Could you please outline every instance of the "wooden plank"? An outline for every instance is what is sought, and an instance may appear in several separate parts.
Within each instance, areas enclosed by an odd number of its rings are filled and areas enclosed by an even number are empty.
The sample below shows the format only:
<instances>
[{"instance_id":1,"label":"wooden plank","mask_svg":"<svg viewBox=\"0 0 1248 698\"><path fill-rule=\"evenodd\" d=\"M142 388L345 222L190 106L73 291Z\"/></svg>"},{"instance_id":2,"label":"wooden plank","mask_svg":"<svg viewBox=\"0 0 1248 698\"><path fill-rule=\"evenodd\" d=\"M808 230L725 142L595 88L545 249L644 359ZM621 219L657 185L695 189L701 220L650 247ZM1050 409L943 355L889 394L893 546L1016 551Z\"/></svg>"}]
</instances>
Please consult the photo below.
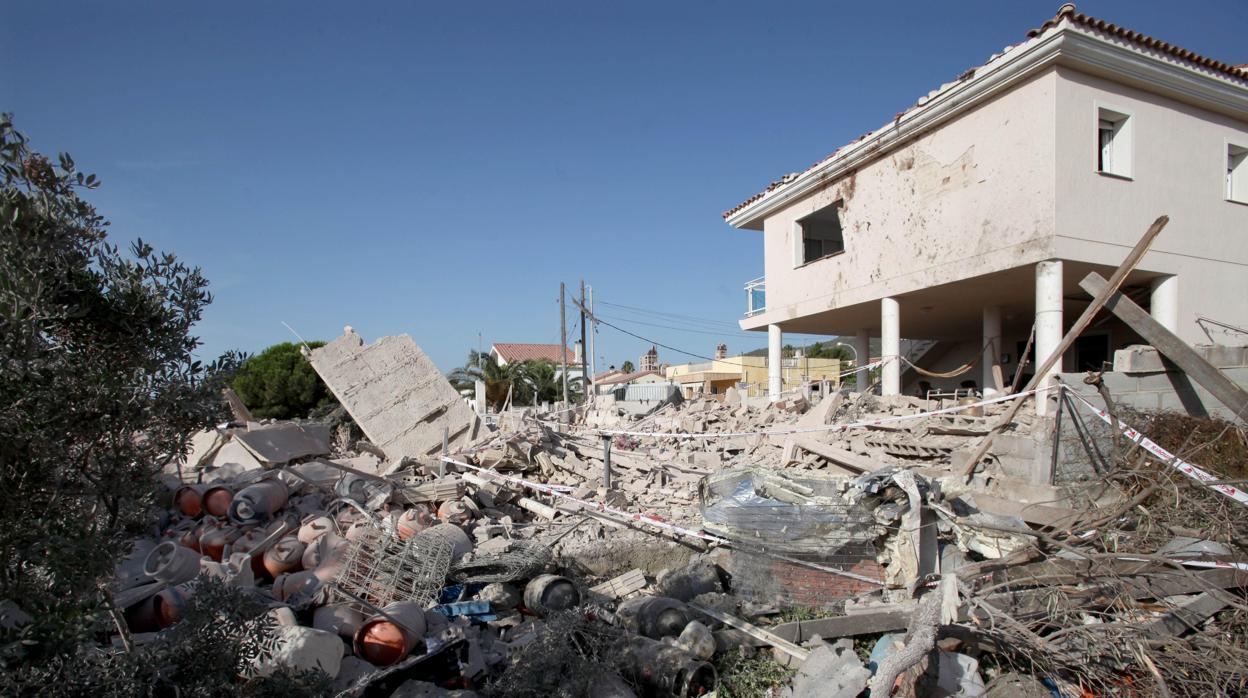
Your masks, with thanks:
<instances>
[{"instance_id":1,"label":"wooden plank","mask_svg":"<svg viewBox=\"0 0 1248 698\"><path fill-rule=\"evenodd\" d=\"M1225 594L1205 592L1179 605L1173 610L1144 625L1142 629L1149 634L1178 636L1195 627L1228 605Z\"/></svg>"},{"instance_id":2,"label":"wooden plank","mask_svg":"<svg viewBox=\"0 0 1248 698\"><path fill-rule=\"evenodd\" d=\"M732 615L695 603L688 603L689 607L712 618L743 632L788 655L803 663L811 652L770 632Z\"/></svg>"},{"instance_id":3,"label":"wooden plank","mask_svg":"<svg viewBox=\"0 0 1248 698\"><path fill-rule=\"evenodd\" d=\"M589 592L614 599L618 599L642 588L647 584L644 573L641 569L633 569L590 588Z\"/></svg>"},{"instance_id":4,"label":"wooden plank","mask_svg":"<svg viewBox=\"0 0 1248 698\"><path fill-rule=\"evenodd\" d=\"M1189 345L1153 319L1149 313L1120 293L1112 293L1104 306L1198 383L1242 420L1248 419L1248 392L1231 380L1220 370L1208 362ZM1107 282L1093 271L1079 284L1083 289L1098 296L1110 287Z\"/></svg>"},{"instance_id":5,"label":"wooden plank","mask_svg":"<svg viewBox=\"0 0 1248 698\"><path fill-rule=\"evenodd\" d=\"M1105 293L1097 295L1062 339L1057 348L1037 369L1025 388L1024 393L1035 388L1089 325L1111 295L1116 292L1147 251L1153 241L1169 221L1168 216L1161 215L1148 229L1111 277ZM1009 407L1004 415L977 447L967 464L964 474L968 482L982 459L990 447L995 436L1013 421L1024 400L1021 394L1009 403Z\"/></svg>"},{"instance_id":6,"label":"wooden plank","mask_svg":"<svg viewBox=\"0 0 1248 698\"><path fill-rule=\"evenodd\" d=\"M791 622L778 625L771 630L777 636L792 642L805 642L815 635L829 639L895 631L906 629L913 609L886 611Z\"/></svg>"}]
</instances>

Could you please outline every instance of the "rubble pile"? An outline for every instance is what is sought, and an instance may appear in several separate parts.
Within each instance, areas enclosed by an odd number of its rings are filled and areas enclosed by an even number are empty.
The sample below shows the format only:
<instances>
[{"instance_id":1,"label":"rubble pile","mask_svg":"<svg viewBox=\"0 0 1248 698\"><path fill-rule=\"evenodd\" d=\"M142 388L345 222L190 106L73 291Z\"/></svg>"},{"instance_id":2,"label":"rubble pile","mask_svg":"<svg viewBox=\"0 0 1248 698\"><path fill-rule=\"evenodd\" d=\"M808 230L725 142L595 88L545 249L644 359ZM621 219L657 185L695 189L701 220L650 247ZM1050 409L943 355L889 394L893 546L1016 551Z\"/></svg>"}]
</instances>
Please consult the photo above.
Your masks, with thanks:
<instances>
[{"instance_id":1,"label":"rubble pile","mask_svg":"<svg viewBox=\"0 0 1248 698\"><path fill-rule=\"evenodd\" d=\"M201 574L222 579L265 600L281 626L279 647L266 667L317 668L334 677L340 695L438 695L444 689L476 690L491 695L710 695L724 678L716 674L726 658L762 651L792 668L792 696L923 695L1112 695L1162 684L1178 695L1241 691L1247 679L1243 505L1114 443L1112 471L1060 467L1038 482L1033 475L1051 456L1042 439L1047 423L1022 411L979 463L968 459L1007 409L1002 401L959 405L849 393L809 394L774 403L728 395L692 400L634 418L607 398L562 413L505 413L494 432L459 417L458 440L433 437L427 426L447 416L425 392L387 383L384 391L355 386L355 415L364 434L386 433L390 447L338 438L320 425L238 423L195 436L191 453L170 479L171 498L155 539L140 542L120 569L114 593L137 643L174 624ZM399 427L394 410L362 409L371 393L418 405L419 441ZM1186 525L1193 510L1207 512L1219 525L1199 532ZM421 364L394 360L399 374ZM372 386L395 378L368 374ZM339 397L351 391L326 378Z\"/></svg>"}]
</instances>

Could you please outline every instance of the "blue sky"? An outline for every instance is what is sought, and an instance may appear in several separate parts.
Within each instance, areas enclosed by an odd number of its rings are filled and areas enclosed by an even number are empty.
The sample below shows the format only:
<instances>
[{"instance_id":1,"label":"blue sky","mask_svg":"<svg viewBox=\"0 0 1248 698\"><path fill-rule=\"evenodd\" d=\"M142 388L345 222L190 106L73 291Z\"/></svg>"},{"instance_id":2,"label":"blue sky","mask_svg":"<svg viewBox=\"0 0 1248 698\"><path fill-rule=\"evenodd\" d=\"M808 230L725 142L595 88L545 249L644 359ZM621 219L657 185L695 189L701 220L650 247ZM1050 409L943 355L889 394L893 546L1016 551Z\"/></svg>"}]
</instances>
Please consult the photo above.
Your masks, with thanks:
<instances>
[{"instance_id":1,"label":"blue sky","mask_svg":"<svg viewBox=\"0 0 1248 698\"><path fill-rule=\"evenodd\" d=\"M233 347L253 352L292 337L283 320L308 339L332 339L349 323L367 338L409 332L444 371L460 364L479 341L558 342L558 282L592 284L600 313L636 333L702 355L724 340L733 352L764 346L766 337L733 329L744 308L743 282L762 274L762 234L728 228L719 215L784 173L803 169L856 136L879 127L923 94L987 58L1057 12L1058 2L771 3L745 2L321 3L5 2L0 31L0 109L15 112L18 127L44 152L66 151L104 183L88 196L109 219L116 239L142 238L204 268L216 298L198 329L207 357ZM1248 2L1227 0L1178 6L1171 2L1082 2L1078 9L1231 63L1248 62L1242 31L1248 24ZM597 335L600 365L637 359L648 345L603 326ZM664 361L691 360L662 349ZM606 303L683 316L654 315Z\"/></svg>"}]
</instances>

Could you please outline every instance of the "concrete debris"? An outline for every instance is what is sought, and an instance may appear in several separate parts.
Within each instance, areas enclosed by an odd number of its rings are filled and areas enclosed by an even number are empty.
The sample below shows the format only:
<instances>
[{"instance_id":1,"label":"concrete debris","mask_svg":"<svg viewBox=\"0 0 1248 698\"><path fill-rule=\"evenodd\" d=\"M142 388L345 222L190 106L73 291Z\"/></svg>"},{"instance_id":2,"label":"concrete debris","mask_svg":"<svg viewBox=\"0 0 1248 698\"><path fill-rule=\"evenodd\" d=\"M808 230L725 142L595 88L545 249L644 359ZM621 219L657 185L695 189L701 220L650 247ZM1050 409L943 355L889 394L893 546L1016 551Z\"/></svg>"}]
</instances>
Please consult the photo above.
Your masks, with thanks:
<instances>
[{"instance_id":1,"label":"concrete debris","mask_svg":"<svg viewBox=\"0 0 1248 698\"><path fill-rule=\"evenodd\" d=\"M456 450L469 446L477 436L480 420L409 335L382 337L369 346L348 326L341 337L309 353L310 363L373 444L382 449L391 460L432 455L442 450L444 434L450 446Z\"/></svg>"},{"instance_id":2,"label":"concrete debris","mask_svg":"<svg viewBox=\"0 0 1248 698\"><path fill-rule=\"evenodd\" d=\"M791 698L853 698L859 695L866 686L870 673L855 653L852 646L820 644L812 651L794 678L790 694Z\"/></svg>"},{"instance_id":3,"label":"concrete debris","mask_svg":"<svg viewBox=\"0 0 1248 698\"><path fill-rule=\"evenodd\" d=\"M351 330L310 356L313 364L371 441L333 444L325 427L285 422L229 426L192 436L190 455L166 474L171 496L156 539L137 541L132 555L119 564L114 594L134 634L165 632L202 575L222 578L279 610L278 651L258 672L279 666L320 669L347 695L475 695L455 689L524 685L529 695L704 695L714 691L722 653L768 650L782 663L799 667L786 696L859 696L871 680L893 680L909 695L972 696L1036 693L1039 679L1066 688L1090 671L1102 690L1129 674L1137 684L1151 676L1077 628L1100 623L1156 637L1182 638L1226 625L1220 612L1243 605L1223 589L1243 588L1248 577L1234 568L1244 553L1224 538L1181 528L1141 549L1125 547L1126 531L1076 534L1121 508L1123 496L1060 483L1047 460L1050 448L1040 445L1051 424L1021 410L968 481L965 460L1006 410L1004 404L975 405L977 414L929 414L939 403L841 392L772 404L729 390L722 400L705 396L634 415L609 398L549 416L528 409L499 416L498 428L484 427L408 336L386 337L368 346ZM593 679L571 690L574 672L536 667L536 655L574 657ZM983 666L1034 666L1037 678L981 670L978 659L992 652L1010 656ZM1179 571L1163 559L1225 563L1231 567ZM0 602L5 628L29 618L10 602ZM854 651L854 641L880 638L866 667ZM888 675L871 678L882 660Z\"/></svg>"}]
</instances>

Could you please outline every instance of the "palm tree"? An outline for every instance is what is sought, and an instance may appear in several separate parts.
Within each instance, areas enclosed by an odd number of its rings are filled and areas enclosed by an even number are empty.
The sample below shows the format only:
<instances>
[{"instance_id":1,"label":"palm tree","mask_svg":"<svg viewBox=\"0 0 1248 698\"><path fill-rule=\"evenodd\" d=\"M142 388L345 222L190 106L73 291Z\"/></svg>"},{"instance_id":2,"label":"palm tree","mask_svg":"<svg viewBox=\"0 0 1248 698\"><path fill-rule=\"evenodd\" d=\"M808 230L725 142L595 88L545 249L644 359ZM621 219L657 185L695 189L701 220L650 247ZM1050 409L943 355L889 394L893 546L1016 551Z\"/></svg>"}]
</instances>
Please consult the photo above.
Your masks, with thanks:
<instances>
[{"instance_id":1,"label":"palm tree","mask_svg":"<svg viewBox=\"0 0 1248 698\"><path fill-rule=\"evenodd\" d=\"M623 362L620 370L624 373L633 373L635 369L633 363L627 360Z\"/></svg>"},{"instance_id":2,"label":"palm tree","mask_svg":"<svg viewBox=\"0 0 1248 698\"><path fill-rule=\"evenodd\" d=\"M470 350L468 360L464 366L452 370L446 377L457 391L473 390L477 380L484 381L486 388L486 402L497 409L505 402L508 391L517 383L515 379L518 372L516 365L499 365L492 354L484 354L475 350Z\"/></svg>"},{"instance_id":3,"label":"palm tree","mask_svg":"<svg viewBox=\"0 0 1248 698\"><path fill-rule=\"evenodd\" d=\"M562 381L555 363L545 360L537 360L518 363L515 375L515 389L513 393L513 404L522 405L536 405L542 402L556 402L562 399ZM569 400L578 401L582 393L583 378L579 376L569 377Z\"/></svg>"}]
</instances>

